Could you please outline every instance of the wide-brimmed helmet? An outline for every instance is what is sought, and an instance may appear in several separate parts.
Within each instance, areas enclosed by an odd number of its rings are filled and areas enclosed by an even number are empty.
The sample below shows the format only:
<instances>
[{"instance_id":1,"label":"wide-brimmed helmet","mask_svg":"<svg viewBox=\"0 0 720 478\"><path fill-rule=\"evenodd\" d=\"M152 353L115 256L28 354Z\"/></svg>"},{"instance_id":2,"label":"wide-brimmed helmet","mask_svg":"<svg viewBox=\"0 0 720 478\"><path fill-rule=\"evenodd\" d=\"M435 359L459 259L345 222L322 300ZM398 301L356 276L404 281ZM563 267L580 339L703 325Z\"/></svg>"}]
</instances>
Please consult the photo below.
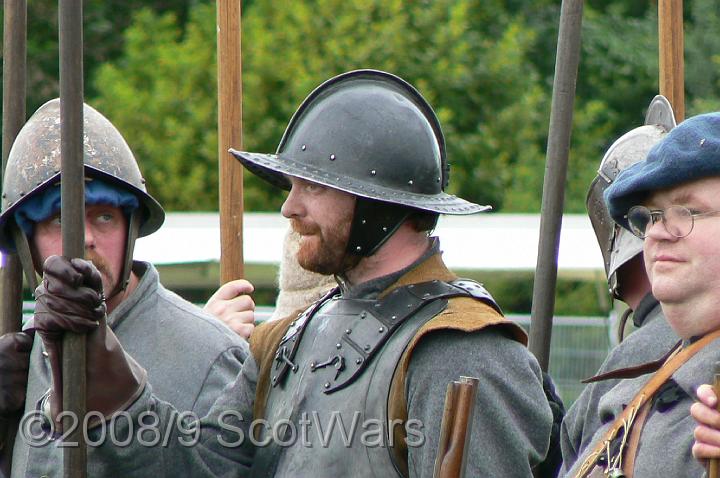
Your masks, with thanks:
<instances>
[{"instance_id":1,"label":"wide-brimmed helmet","mask_svg":"<svg viewBox=\"0 0 720 478\"><path fill-rule=\"evenodd\" d=\"M364 255L372 254L399 226L411 212L417 210L440 214L470 214L485 211L491 208L475 204L445 192L449 179L449 170L443 133L434 111L418 91L406 81L392 74L376 70L356 70L339 75L321 84L306 98L292 117L275 154L263 154L231 150L232 154L249 170L277 187L290 190L289 176L304 179L350 193L357 197L357 204L348 247L349 252Z\"/></svg>"}]
</instances>

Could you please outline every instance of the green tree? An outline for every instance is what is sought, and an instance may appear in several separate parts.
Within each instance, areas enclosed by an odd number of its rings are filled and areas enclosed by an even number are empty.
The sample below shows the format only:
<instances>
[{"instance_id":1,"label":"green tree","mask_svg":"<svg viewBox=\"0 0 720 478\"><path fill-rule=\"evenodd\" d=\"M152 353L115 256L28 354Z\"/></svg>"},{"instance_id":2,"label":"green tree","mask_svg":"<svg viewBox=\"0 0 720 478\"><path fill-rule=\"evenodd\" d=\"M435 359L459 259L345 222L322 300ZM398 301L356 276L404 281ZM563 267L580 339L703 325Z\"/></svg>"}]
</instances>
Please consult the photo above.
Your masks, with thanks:
<instances>
[{"instance_id":1,"label":"green tree","mask_svg":"<svg viewBox=\"0 0 720 478\"><path fill-rule=\"evenodd\" d=\"M150 190L166 208L178 210L211 210L217 208L218 194L216 107L216 75L214 66L215 44L210 42L215 33L214 22L207 21L215 12L214 5L200 4L193 9L184 36L178 25L175 14L170 13L158 15L147 9L140 10L134 16L132 25L125 33L125 51L121 59L116 62L104 64L98 71L95 84L99 95L93 103L108 116L125 136L139 161Z\"/></svg>"}]
</instances>

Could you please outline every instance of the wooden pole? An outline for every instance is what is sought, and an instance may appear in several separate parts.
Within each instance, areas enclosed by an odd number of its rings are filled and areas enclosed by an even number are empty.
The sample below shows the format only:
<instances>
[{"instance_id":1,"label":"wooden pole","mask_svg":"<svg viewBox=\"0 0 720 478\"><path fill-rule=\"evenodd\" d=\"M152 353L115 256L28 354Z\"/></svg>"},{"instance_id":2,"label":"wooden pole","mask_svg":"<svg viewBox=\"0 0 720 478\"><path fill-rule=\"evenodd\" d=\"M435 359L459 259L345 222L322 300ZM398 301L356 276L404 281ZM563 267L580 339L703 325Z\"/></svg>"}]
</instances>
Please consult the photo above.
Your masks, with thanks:
<instances>
[{"instance_id":1,"label":"wooden pole","mask_svg":"<svg viewBox=\"0 0 720 478\"><path fill-rule=\"evenodd\" d=\"M27 45L27 4L25 0L4 0L3 59L3 103L2 126L2 163L0 170L3 179L9 153L12 145L26 119L26 67ZM3 254L0 258L0 335L20 330L22 314L22 269L17 254ZM17 419L11 419L7 421L0 420L0 476L10 476L11 462Z\"/></svg>"},{"instance_id":2,"label":"wooden pole","mask_svg":"<svg viewBox=\"0 0 720 478\"><path fill-rule=\"evenodd\" d=\"M562 0L549 131L541 211L540 233L537 264L534 281L529 348L536 358L544 371L548 371L551 335L557 277L557 267L567 166L569 155L575 92L580 53L583 0Z\"/></svg>"},{"instance_id":3,"label":"wooden pole","mask_svg":"<svg viewBox=\"0 0 720 478\"><path fill-rule=\"evenodd\" d=\"M219 169L219 200L221 239L220 278L222 283L244 277L243 244L243 166L227 152L230 147L242 149L242 97L241 36L241 0L217 0L217 54L218 76L218 147Z\"/></svg>"},{"instance_id":4,"label":"wooden pole","mask_svg":"<svg viewBox=\"0 0 720 478\"><path fill-rule=\"evenodd\" d=\"M60 89L61 145L61 214L63 253L64 257L84 257L85 209L84 201L83 118L84 91L83 84L83 17L82 0L59 0ZM82 429L86 408L86 336L66 333L63 339L62 359L63 409L72 415L63 420L63 430L69 430L74 425L80 424L65 439L63 472L66 478L85 478L87 471L87 452Z\"/></svg>"},{"instance_id":5,"label":"wooden pole","mask_svg":"<svg viewBox=\"0 0 720 478\"><path fill-rule=\"evenodd\" d=\"M683 0L658 0L659 61L659 86L660 94L666 97L672 106L677 124L684 120L685 114L684 85L684 43L683 20Z\"/></svg>"},{"instance_id":6,"label":"wooden pole","mask_svg":"<svg viewBox=\"0 0 720 478\"><path fill-rule=\"evenodd\" d=\"M27 8L25 0L4 0L3 70L3 106L2 129L2 166L3 178L11 146L26 120L26 70ZM0 300L0 335L20 330L22 307L22 272L17 254L7 255L3 254L0 287L2 292Z\"/></svg>"}]
</instances>

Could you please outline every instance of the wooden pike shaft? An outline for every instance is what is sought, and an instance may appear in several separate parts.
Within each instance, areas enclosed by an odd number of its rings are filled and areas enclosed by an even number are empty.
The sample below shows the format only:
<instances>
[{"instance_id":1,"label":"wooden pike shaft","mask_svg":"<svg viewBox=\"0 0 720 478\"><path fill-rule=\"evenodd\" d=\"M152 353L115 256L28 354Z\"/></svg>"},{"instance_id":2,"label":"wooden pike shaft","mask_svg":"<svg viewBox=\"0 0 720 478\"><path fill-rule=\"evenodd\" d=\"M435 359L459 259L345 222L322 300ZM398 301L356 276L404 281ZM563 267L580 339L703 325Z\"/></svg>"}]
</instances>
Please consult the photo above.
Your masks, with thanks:
<instances>
[{"instance_id":1,"label":"wooden pike shaft","mask_svg":"<svg viewBox=\"0 0 720 478\"><path fill-rule=\"evenodd\" d=\"M11 146L25 121L27 36L27 4L25 0L4 0L3 5L4 20L3 39L3 101L2 132L2 164L0 170L0 174L4 179L4 173ZM22 270L18 256L14 254L7 255L3 254L0 258L0 335L20 330L22 311ZM13 444L18 421L16 416L7 420L0 419L0 475L10 475Z\"/></svg>"},{"instance_id":2,"label":"wooden pike shaft","mask_svg":"<svg viewBox=\"0 0 720 478\"><path fill-rule=\"evenodd\" d=\"M659 92L668 99L674 111L676 122L680 123L685 117L684 82L684 43L683 20L683 0L658 0L659 54Z\"/></svg>"},{"instance_id":3,"label":"wooden pike shaft","mask_svg":"<svg viewBox=\"0 0 720 478\"><path fill-rule=\"evenodd\" d=\"M243 244L243 166L227 152L230 147L238 149L242 148L242 97L241 36L241 0L218 0L217 7L218 117L219 198L221 241L220 277L222 283L244 277Z\"/></svg>"},{"instance_id":4,"label":"wooden pike shaft","mask_svg":"<svg viewBox=\"0 0 720 478\"><path fill-rule=\"evenodd\" d=\"M550 347L557 278L558 257L567 166L569 157L571 133L577 75L580 53L583 0L562 0L551 110L541 211L540 235L532 301L529 349L536 357L543 371L547 371L549 366Z\"/></svg>"},{"instance_id":5,"label":"wooden pike shaft","mask_svg":"<svg viewBox=\"0 0 720 478\"><path fill-rule=\"evenodd\" d=\"M61 213L63 252L64 257L84 257L85 212L84 197L83 130L83 105L84 99L83 76L83 19L82 0L59 0L59 7L61 150ZM70 413L63 422L63 430L70 430L74 423L83 424L86 410L86 336L66 333L63 339L62 367L63 387L63 410ZM87 452L81 425L65 439L63 474L67 478L84 478L87 474Z\"/></svg>"}]
</instances>

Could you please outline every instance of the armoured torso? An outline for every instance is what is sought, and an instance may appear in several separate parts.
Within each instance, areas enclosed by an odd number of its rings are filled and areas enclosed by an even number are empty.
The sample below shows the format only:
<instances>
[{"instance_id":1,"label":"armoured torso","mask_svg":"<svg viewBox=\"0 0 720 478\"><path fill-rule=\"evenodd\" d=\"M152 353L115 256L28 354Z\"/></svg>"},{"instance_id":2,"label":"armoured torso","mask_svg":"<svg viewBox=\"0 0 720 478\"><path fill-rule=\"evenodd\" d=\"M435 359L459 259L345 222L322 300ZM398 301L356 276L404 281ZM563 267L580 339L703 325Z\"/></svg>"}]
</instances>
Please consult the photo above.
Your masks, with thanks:
<instances>
[{"instance_id":1,"label":"armoured torso","mask_svg":"<svg viewBox=\"0 0 720 478\"><path fill-rule=\"evenodd\" d=\"M270 389L265 411L266 427L258 427L260 441L269 441L271 445L258 447L252 476L343 476L376 477L400 476L392 459L393 434L392 426L405 428L410 445L421 438L422 428L411 421L391 425L388 413L388 396L395 369L407 345L421 326L446 308L448 295L471 295L466 291L451 284L436 281L399 288L382 301L358 299L344 299L336 295L308 310L293 323L281 342L272 368ZM486 292L478 285L474 292L479 297Z\"/></svg>"}]
</instances>

